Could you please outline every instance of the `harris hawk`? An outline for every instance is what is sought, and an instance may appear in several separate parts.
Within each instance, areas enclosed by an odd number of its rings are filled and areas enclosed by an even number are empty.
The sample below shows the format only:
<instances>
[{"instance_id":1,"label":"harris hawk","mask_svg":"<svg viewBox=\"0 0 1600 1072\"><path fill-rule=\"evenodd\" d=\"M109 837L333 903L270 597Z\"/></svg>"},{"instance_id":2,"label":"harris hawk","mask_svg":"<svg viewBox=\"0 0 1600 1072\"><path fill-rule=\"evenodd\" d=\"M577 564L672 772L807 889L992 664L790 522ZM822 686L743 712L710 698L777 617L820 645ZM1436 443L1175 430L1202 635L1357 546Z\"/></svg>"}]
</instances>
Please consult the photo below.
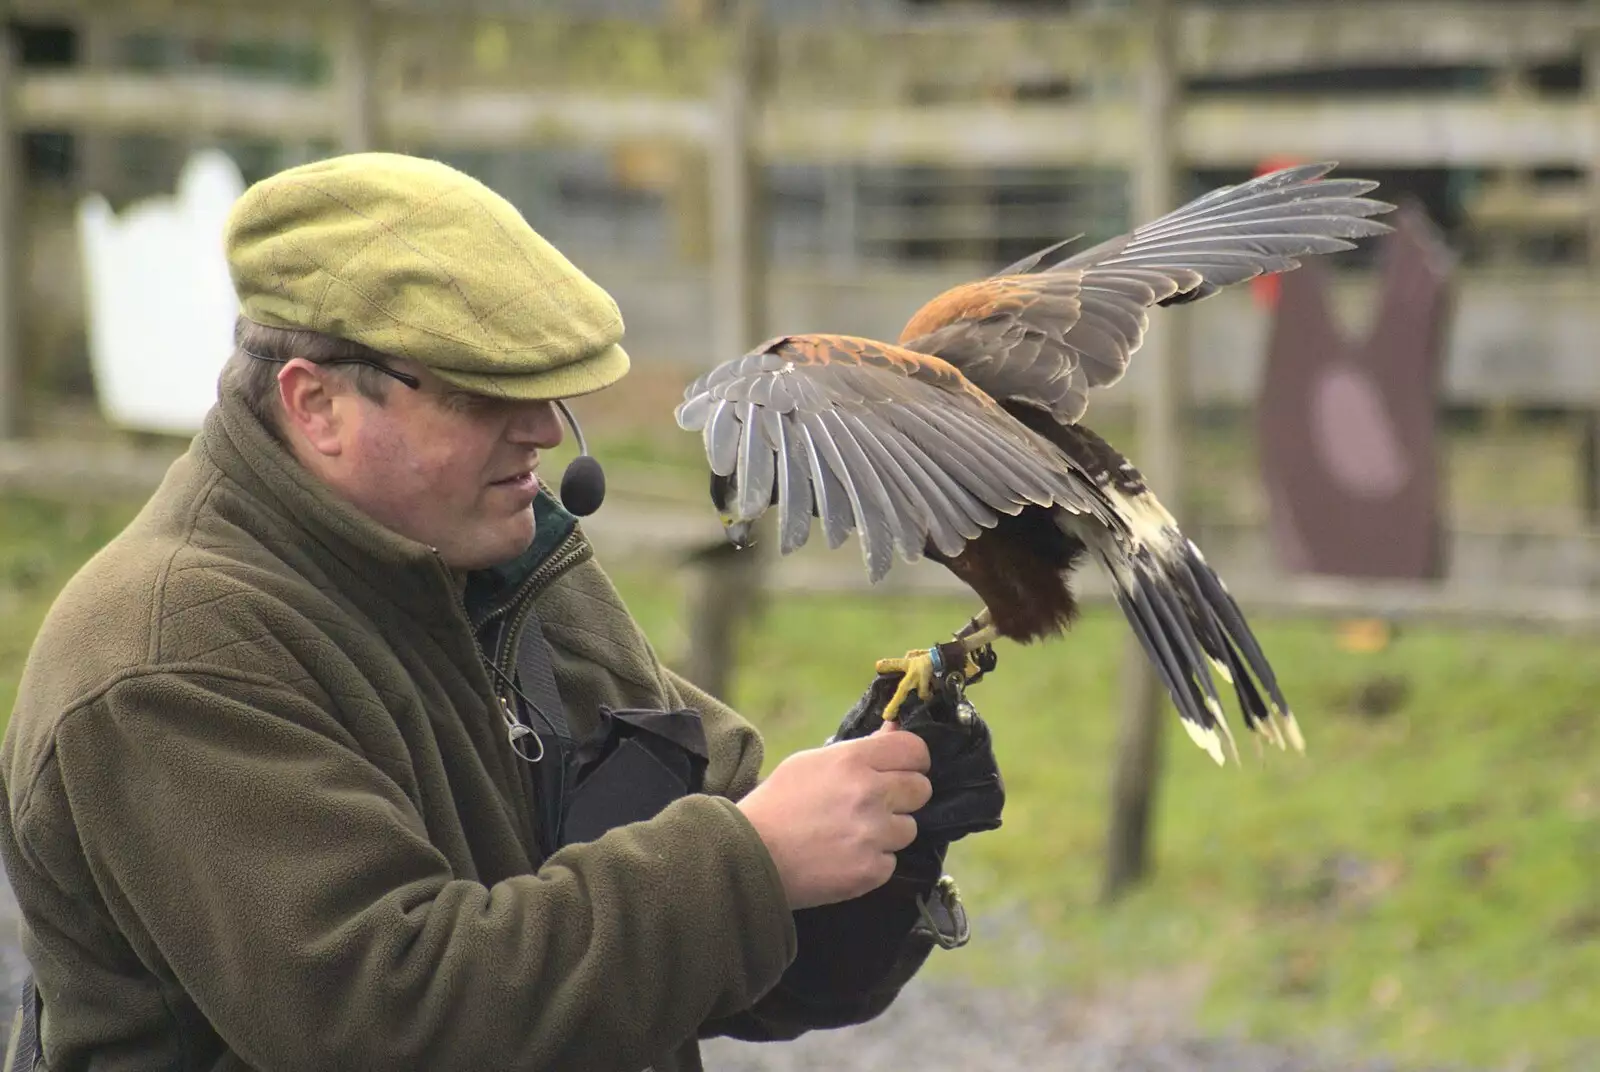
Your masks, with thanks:
<instances>
[{"instance_id":1,"label":"harris hawk","mask_svg":"<svg viewBox=\"0 0 1600 1072\"><path fill-rule=\"evenodd\" d=\"M1205 194L1145 225L1073 254L1060 241L994 273L938 294L911 317L896 343L836 334L785 334L712 368L689 384L675 414L680 428L701 433L711 473L710 494L735 545L748 542L753 521L775 508L780 550L787 555L807 542L814 516L832 549L857 532L870 583L881 581L896 557L939 562L975 592L983 607L950 642L877 663L878 672L904 675L883 717L890 720L911 689L926 699L935 679L972 677L990 665L997 638L1027 643L1060 634L1077 614L1070 577L1089 558L1106 570L1117 602L1161 679L1191 737L1221 765L1224 742L1237 754L1211 670L1233 687L1245 726L1281 747L1305 745L1269 662L1225 585L1125 457L1082 423L1091 390L1116 384L1144 338L1150 307L1190 303L1257 276L1295 269L1301 257L1353 249L1356 240L1390 231L1377 217L1394 206L1364 196L1376 182L1328 177L1333 162L1289 167Z\"/></svg>"}]
</instances>

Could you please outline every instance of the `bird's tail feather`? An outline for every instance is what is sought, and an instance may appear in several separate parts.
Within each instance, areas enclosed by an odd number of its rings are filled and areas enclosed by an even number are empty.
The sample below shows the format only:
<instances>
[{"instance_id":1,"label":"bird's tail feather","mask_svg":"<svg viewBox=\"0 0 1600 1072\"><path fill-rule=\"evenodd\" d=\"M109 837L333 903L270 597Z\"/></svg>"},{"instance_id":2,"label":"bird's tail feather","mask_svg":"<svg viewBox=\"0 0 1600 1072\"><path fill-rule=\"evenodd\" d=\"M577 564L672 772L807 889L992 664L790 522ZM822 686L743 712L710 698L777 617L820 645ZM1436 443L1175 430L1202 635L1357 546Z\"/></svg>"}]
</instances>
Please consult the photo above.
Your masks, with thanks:
<instances>
[{"instance_id":1,"label":"bird's tail feather","mask_svg":"<svg viewBox=\"0 0 1600 1072\"><path fill-rule=\"evenodd\" d=\"M1204 656L1188 614L1171 585L1162 583L1154 571L1136 564L1127 576L1120 577L1113 571L1113 585L1117 600L1145 652L1174 701L1183 724L1192 739L1220 764L1226 762L1222 748L1224 740L1237 759L1237 748L1227 724L1214 683L1205 667Z\"/></svg>"},{"instance_id":2,"label":"bird's tail feather","mask_svg":"<svg viewBox=\"0 0 1600 1072\"><path fill-rule=\"evenodd\" d=\"M1238 605L1196 547L1165 517L1159 527L1140 526L1118 541L1109 535L1090 543L1110 575L1116 599L1151 663L1168 691L1191 738L1220 764L1225 762L1224 747L1239 758L1212 671L1233 687L1245 726L1281 748L1291 746L1303 752L1304 741L1272 669ZM1151 497L1137 512L1144 517L1160 509Z\"/></svg>"},{"instance_id":3,"label":"bird's tail feather","mask_svg":"<svg viewBox=\"0 0 1600 1072\"><path fill-rule=\"evenodd\" d=\"M1174 570L1183 586L1186 603L1201 610L1195 616L1204 624L1201 642L1214 668L1234 688L1246 726L1281 747L1288 745L1303 752L1304 740L1268 660L1236 601L1193 543L1184 538L1178 559L1183 568Z\"/></svg>"},{"instance_id":4,"label":"bird's tail feather","mask_svg":"<svg viewBox=\"0 0 1600 1072\"><path fill-rule=\"evenodd\" d=\"M1234 685L1247 726L1262 733L1281 747L1288 743L1300 751L1304 751L1304 741L1270 664L1232 595L1192 542L1185 539L1183 559L1187 578L1194 582L1189 591L1190 602L1206 606L1214 630L1206 649L1219 671ZM1265 698L1257 688L1256 681L1266 692Z\"/></svg>"}]
</instances>

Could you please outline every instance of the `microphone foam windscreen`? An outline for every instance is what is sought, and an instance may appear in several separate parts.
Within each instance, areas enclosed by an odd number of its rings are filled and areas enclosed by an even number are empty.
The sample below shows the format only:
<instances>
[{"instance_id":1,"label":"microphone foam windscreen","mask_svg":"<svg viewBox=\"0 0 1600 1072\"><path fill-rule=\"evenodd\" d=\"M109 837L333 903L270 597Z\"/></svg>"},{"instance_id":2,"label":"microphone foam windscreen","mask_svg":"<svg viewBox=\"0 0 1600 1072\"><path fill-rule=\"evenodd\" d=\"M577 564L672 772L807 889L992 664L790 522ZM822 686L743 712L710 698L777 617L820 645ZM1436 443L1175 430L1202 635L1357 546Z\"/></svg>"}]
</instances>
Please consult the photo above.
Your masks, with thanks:
<instances>
[{"instance_id":1,"label":"microphone foam windscreen","mask_svg":"<svg viewBox=\"0 0 1600 1072\"><path fill-rule=\"evenodd\" d=\"M604 472L600 465L591 455L580 455L567 466L560 484L560 497L564 507L575 516L587 516L597 511L604 499L606 487Z\"/></svg>"}]
</instances>

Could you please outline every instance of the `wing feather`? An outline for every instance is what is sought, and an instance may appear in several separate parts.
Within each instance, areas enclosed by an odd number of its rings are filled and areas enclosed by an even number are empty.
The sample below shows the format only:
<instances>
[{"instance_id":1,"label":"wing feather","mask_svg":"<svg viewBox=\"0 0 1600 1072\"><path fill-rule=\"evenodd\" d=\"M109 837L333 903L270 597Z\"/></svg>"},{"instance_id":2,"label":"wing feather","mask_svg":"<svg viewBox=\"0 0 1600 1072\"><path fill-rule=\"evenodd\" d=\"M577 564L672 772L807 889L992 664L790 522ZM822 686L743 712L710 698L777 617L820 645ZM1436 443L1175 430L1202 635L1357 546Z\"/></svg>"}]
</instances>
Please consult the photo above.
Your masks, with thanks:
<instances>
[{"instance_id":1,"label":"wing feather","mask_svg":"<svg viewBox=\"0 0 1600 1072\"><path fill-rule=\"evenodd\" d=\"M817 415L828 429L851 478L850 483L856 490L858 530L862 535L863 552L870 580L876 583L892 565L895 548L907 541L900 532L892 498L879 473L845 422L842 409L829 409Z\"/></svg>"},{"instance_id":2,"label":"wing feather","mask_svg":"<svg viewBox=\"0 0 1600 1072\"><path fill-rule=\"evenodd\" d=\"M982 426L963 413L946 413L941 415L945 432L965 446L974 462L984 466L984 475L998 488L1004 482L1020 493L1024 501L1011 504L997 502L990 504L1005 513L1016 514L1027 503L1049 503L1053 498L1048 487L1049 477L1041 465L1028 459L1007 469L1008 462L993 445Z\"/></svg>"},{"instance_id":3,"label":"wing feather","mask_svg":"<svg viewBox=\"0 0 1600 1072\"><path fill-rule=\"evenodd\" d=\"M734 403L724 399L718 402L713 408L705 426L704 435L707 455L712 471L718 475L725 476L732 474L736 465L739 437L739 427Z\"/></svg>"},{"instance_id":4,"label":"wing feather","mask_svg":"<svg viewBox=\"0 0 1600 1072\"><path fill-rule=\"evenodd\" d=\"M931 511L916 485L893 455L884 447L884 439L894 436L892 428L884 432L875 431L862 416L848 410L840 410L839 417L881 482L889 505L895 546L905 560L914 561L922 556L925 544L924 534L931 531Z\"/></svg>"},{"instance_id":5,"label":"wing feather","mask_svg":"<svg viewBox=\"0 0 1600 1072\"><path fill-rule=\"evenodd\" d=\"M864 464L853 468L845 458L846 445L855 446L831 409L807 414L802 418L823 458L839 477L848 497L869 575L875 580L888 570L892 541L883 518L881 502L872 497L873 484L867 480Z\"/></svg>"},{"instance_id":6,"label":"wing feather","mask_svg":"<svg viewBox=\"0 0 1600 1072\"><path fill-rule=\"evenodd\" d=\"M809 486L806 451L798 436L792 414L766 410L764 414L772 419L766 423L771 430L770 439L778 462L777 471L780 550L785 554L792 553L808 541L814 497Z\"/></svg>"},{"instance_id":7,"label":"wing feather","mask_svg":"<svg viewBox=\"0 0 1600 1072\"><path fill-rule=\"evenodd\" d=\"M680 408L680 421L684 427L703 428L710 411L717 401L709 392L689 394Z\"/></svg>"},{"instance_id":8,"label":"wing feather","mask_svg":"<svg viewBox=\"0 0 1600 1072\"><path fill-rule=\"evenodd\" d=\"M709 465L728 485L724 506L736 521L751 521L775 505L779 512L779 547L786 553L805 544L812 515L819 517L829 548L837 548L852 531L857 534L870 580L881 580L897 557L913 561L931 550L943 556L956 556L966 542L1030 505L1081 512L1092 507L1093 485L1051 442L1016 419L947 362L885 343L847 336L783 335L694 379L677 411L679 425L702 434Z\"/></svg>"},{"instance_id":9,"label":"wing feather","mask_svg":"<svg viewBox=\"0 0 1600 1072\"><path fill-rule=\"evenodd\" d=\"M907 477L917 485L926 509L929 538L936 551L949 558L959 554L965 542L976 538L984 529L979 519L987 515L976 498L933 464L917 445L897 433L880 437L879 444L898 461Z\"/></svg>"},{"instance_id":10,"label":"wing feather","mask_svg":"<svg viewBox=\"0 0 1600 1072\"><path fill-rule=\"evenodd\" d=\"M985 453L963 423L958 423L945 414L931 414L916 406L908 407L901 415L906 424L915 428L929 446L930 454L935 463L976 496L986 509L982 524L992 528L997 513L1016 514L1026 503L1022 496L1008 494L1009 474L1001 471Z\"/></svg>"},{"instance_id":11,"label":"wing feather","mask_svg":"<svg viewBox=\"0 0 1600 1072\"><path fill-rule=\"evenodd\" d=\"M756 402L744 402L739 408L738 418L741 435L737 464L739 472L737 509L738 517L757 517L770 501L775 475L775 454L768 442L767 434L756 418L757 410Z\"/></svg>"},{"instance_id":12,"label":"wing feather","mask_svg":"<svg viewBox=\"0 0 1600 1072\"><path fill-rule=\"evenodd\" d=\"M833 468L826 462L824 452L819 443L819 435L825 435L825 431L814 431L806 416L801 414L797 422L805 438L807 457L812 477L812 488L817 497L819 516L829 549L838 549L854 526L855 518L848 491Z\"/></svg>"},{"instance_id":13,"label":"wing feather","mask_svg":"<svg viewBox=\"0 0 1600 1072\"><path fill-rule=\"evenodd\" d=\"M1367 179L1324 179L1334 164L1318 163L1285 168L1237 185L1220 187L1136 229L1070 256L1058 257L1064 243L1045 248L992 277L949 289L919 309L899 337L904 348L944 358L996 400L1023 402L1046 409L1061 423L1074 423L1087 408L1088 389L1115 384L1142 343L1150 306L1195 301L1262 274L1294 270L1302 258L1354 249L1357 240L1387 233L1392 227L1374 218L1395 207L1363 196L1377 186Z\"/></svg>"},{"instance_id":14,"label":"wing feather","mask_svg":"<svg viewBox=\"0 0 1600 1072\"><path fill-rule=\"evenodd\" d=\"M750 401L756 405L766 408L774 406L773 397L774 391L780 382L777 378L769 376L762 376L755 379L749 386L748 395Z\"/></svg>"}]
</instances>

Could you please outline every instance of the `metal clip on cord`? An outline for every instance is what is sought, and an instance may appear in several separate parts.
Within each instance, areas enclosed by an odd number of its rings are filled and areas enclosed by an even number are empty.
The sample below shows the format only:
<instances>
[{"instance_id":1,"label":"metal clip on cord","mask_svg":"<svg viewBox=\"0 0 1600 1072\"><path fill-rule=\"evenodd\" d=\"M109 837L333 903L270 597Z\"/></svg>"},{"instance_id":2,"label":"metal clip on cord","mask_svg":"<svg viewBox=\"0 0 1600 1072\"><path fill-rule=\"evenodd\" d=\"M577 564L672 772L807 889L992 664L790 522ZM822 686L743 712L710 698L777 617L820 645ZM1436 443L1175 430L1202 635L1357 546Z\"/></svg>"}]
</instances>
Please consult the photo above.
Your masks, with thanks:
<instances>
[{"instance_id":1,"label":"metal clip on cord","mask_svg":"<svg viewBox=\"0 0 1600 1072\"><path fill-rule=\"evenodd\" d=\"M966 945L970 938L970 927L958 888L952 876L945 874L937 882L927 897L915 898L920 918L913 931L930 937L941 949L952 950Z\"/></svg>"},{"instance_id":2,"label":"metal clip on cord","mask_svg":"<svg viewBox=\"0 0 1600 1072\"><path fill-rule=\"evenodd\" d=\"M537 764L544 758L546 749L542 738L530 727L518 719L512 710L510 702L503 696L498 696L500 712L507 729L508 742L513 751L521 758L530 763ZM518 688L515 682L498 667L487 663L503 683L548 725L549 720L542 710ZM538 753L529 756L522 741L531 735L538 745Z\"/></svg>"},{"instance_id":3,"label":"metal clip on cord","mask_svg":"<svg viewBox=\"0 0 1600 1072\"><path fill-rule=\"evenodd\" d=\"M502 717L506 724L508 741L513 751L521 758L530 763L537 763L544 758L545 750L544 742L533 729L516 719L510 710L509 702L502 697L500 703ZM533 737L538 747L537 753L531 756L527 754L523 740L529 736Z\"/></svg>"}]
</instances>

